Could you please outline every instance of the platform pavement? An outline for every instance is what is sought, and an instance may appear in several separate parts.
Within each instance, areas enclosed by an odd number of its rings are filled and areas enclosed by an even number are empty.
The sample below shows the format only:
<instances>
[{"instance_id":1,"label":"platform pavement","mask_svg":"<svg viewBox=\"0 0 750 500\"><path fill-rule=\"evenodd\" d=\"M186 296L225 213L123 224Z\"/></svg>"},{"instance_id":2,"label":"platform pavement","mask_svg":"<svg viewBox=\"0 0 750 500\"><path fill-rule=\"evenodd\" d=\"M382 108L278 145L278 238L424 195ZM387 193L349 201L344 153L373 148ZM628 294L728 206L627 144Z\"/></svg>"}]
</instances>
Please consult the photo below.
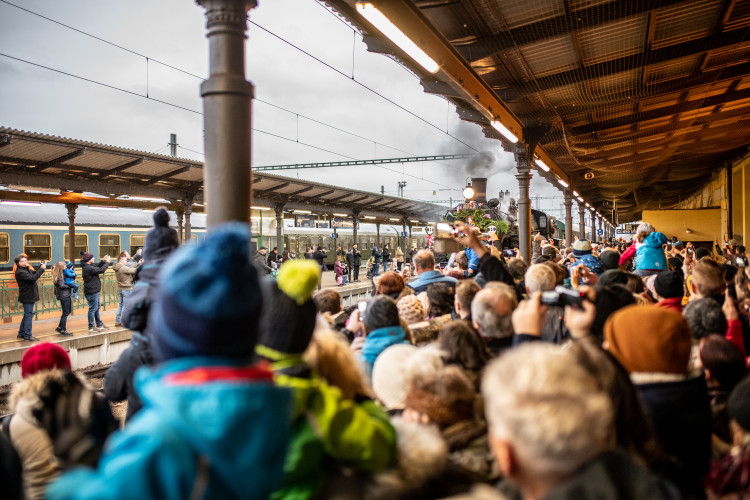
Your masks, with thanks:
<instances>
[{"instance_id":1,"label":"platform pavement","mask_svg":"<svg viewBox=\"0 0 750 500\"><path fill-rule=\"evenodd\" d=\"M83 337L91 335L88 331L87 306L74 308L73 314L68 317L67 330L75 335L71 337L60 337L55 330L59 321L59 315L55 317L34 320L32 326L32 335L42 341L50 342ZM17 339L18 329L21 317L13 317L13 323L0 324L0 351L8 349L29 346L38 343ZM368 284L363 271L360 282L350 283L340 287L336 285L335 275L332 271L324 272L320 288L332 288L340 291ZM110 328L105 332L112 332L126 329L122 327L114 327L117 307L112 305L107 311L100 310L100 316L104 324Z\"/></svg>"}]
</instances>

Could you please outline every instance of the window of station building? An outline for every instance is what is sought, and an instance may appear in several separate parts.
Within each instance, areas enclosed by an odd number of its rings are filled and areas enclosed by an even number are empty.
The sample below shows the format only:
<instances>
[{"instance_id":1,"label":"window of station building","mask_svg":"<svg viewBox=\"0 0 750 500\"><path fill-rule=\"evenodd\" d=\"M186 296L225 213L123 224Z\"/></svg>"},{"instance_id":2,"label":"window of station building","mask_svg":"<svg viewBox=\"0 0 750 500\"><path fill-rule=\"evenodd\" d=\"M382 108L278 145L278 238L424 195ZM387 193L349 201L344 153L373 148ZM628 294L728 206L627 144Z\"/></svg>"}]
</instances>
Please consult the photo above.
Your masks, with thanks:
<instances>
[{"instance_id":1,"label":"window of station building","mask_svg":"<svg viewBox=\"0 0 750 500\"><path fill-rule=\"evenodd\" d=\"M69 234L64 234L63 252L65 260L73 260L80 258L80 252L88 252L88 235L84 234L75 234L75 244L74 255L73 259L71 259L69 249Z\"/></svg>"},{"instance_id":2,"label":"window of station building","mask_svg":"<svg viewBox=\"0 0 750 500\"><path fill-rule=\"evenodd\" d=\"M9 233L0 233L0 263L6 263L10 262Z\"/></svg>"},{"instance_id":3,"label":"window of station building","mask_svg":"<svg viewBox=\"0 0 750 500\"><path fill-rule=\"evenodd\" d=\"M120 253L120 235L116 234L99 234L99 258L103 258L106 254L116 260Z\"/></svg>"},{"instance_id":4,"label":"window of station building","mask_svg":"<svg viewBox=\"0 0 750 500\"><path fill-rule=\"evenodd\" d=\"M24 233L24 244L23 251L31 262L35 261L44 260L49 261L51 256L51 235L48 233Z\"/></svg>"},{"instance_id":5,"label":"window of station building","mask_svg":"<svg viewBox=\"0 0 750 500\"><path fill-rule=\"evenodd\" d=\"M138 248L143 248L145 241L145 233L141 234L131 234L129 237L129 252L131 256L135 255Z\"/></svg>"}]
</instances>

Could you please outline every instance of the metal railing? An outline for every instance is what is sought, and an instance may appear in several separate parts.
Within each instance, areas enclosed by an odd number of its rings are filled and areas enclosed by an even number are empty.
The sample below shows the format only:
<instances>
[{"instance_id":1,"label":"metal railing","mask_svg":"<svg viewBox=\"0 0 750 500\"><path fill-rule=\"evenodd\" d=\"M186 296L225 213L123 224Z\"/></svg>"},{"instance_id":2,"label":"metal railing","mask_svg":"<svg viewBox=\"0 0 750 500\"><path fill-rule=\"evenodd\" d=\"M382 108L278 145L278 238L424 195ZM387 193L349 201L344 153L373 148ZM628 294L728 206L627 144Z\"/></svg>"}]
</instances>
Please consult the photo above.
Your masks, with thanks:
<instances>
[{"instance_id":1,"label":"metal railing","mask_svg":"<svg viewBox=\"0 0 750 500\"><path fill-rule=\"evenodd\" d=\"M0 321L5 322L10 318L23 316L23 306L18 301L18 286L15 279L0 279ZM51 276L47 275L41 277L37 282L40 300L36 302L34 311L35 319L41 314L56 312L61 312L60 302L55 298L54 287ZM119 302L119 291L115 274L109 272L100 276L102 284L102 289L100 293L100 300L101 310L106 310L108 305L118 306ZM72 299L72 308L88 307L83 291L83 279L79 276L75 281L79 286L79 299Z\"/></svg>"}]
</instances>

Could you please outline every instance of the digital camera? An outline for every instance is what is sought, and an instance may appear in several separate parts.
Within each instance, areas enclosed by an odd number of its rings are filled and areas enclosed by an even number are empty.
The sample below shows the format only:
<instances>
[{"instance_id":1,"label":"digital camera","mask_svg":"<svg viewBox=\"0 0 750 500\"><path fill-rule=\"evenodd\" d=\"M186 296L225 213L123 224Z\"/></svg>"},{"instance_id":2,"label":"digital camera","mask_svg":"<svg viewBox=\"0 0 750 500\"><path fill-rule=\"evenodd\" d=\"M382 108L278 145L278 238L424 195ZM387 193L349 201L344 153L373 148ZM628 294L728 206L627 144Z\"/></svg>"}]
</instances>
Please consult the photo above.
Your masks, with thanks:
<instances>
[{"instance_id":1,"label":"digital camera","mask_svg":"<svg viewBox=\"0 0 750 500\"><path fill-rule=\"evenodd\" d=\"M548 291L542 292L541 301L542 304L551 305L555 305L563 307L567 306L580 307L584 298L584 297L580 292L566 288L562 286L557 286L554 291Z\"/></svg>"}]
</instances>

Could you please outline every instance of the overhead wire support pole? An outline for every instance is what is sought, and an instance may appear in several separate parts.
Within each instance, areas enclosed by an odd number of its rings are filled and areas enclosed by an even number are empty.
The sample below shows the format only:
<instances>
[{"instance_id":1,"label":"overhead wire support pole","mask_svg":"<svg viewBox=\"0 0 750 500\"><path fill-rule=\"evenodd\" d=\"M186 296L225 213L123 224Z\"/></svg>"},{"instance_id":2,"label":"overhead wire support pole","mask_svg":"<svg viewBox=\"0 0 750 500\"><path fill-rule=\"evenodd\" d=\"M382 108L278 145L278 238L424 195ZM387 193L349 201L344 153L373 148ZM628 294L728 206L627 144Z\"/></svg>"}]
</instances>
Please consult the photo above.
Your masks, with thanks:
<instances>
[{"instance_id":1,"label":"overhead wire support pole","mask_svg":"<svg viewBox=\"0 0 750 500\"><path fill-rule=\"evenodd\" d=\"M474 157L474 154L456 154L454 155L414 156L410 157L392 158L365 160L357 160L330 162L323 162L296 164L285 164L253 167L253 171L293 170L291 169L316 168L320 168L346 166L369 165L397 163L404 163L451 160L458 159L466 159Z\"/></svg>"}]
</instances>

